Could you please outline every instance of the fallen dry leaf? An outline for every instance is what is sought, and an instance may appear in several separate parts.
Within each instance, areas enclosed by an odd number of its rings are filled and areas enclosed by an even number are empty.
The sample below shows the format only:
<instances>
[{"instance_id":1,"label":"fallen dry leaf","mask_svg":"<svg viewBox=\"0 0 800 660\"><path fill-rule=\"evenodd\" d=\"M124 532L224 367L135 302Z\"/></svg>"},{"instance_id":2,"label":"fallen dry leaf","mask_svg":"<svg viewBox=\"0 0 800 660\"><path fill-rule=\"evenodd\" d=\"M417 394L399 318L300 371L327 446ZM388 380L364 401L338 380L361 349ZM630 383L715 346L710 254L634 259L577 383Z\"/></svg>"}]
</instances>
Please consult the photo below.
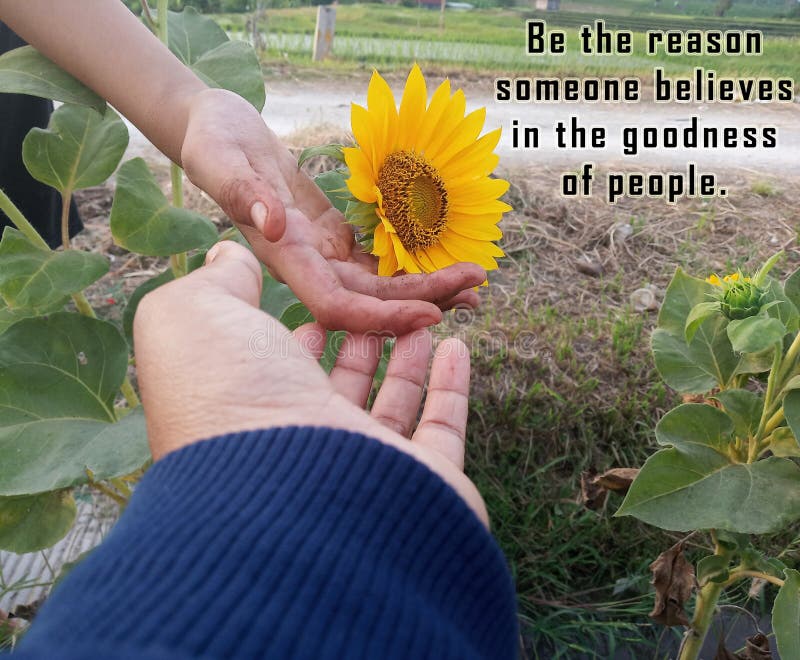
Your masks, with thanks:
<instances>
[{"instance_id":1,"label":"fallen dry leaf","mask_svg":"<svg viewBox=\"0 0 800 660\"><path fill-rule=\"evenodd\" d=\"M581 489L580 500L582 504L591 510L601 509L606 500L609 491L614 491L624 495L628 490L639 472L638 468L612 468L599 475L593 468L581 473Z\"/></svg>"},{"instance_id":2,"label":"fallen dry leaf","mask_svg":"<svg viewBox=\"0 0 800 660\"><path fill-rule=\"evenodd\" d=\"M649 616L655 621L668 626L681 625L688 626L689 622L683 607L692 594L696 586L694 567L686 559L683 553L683 542L681 541L660 555L649 567L653 575L652 583L656 591L655 605Z\"/></svg>"}]
</instances>

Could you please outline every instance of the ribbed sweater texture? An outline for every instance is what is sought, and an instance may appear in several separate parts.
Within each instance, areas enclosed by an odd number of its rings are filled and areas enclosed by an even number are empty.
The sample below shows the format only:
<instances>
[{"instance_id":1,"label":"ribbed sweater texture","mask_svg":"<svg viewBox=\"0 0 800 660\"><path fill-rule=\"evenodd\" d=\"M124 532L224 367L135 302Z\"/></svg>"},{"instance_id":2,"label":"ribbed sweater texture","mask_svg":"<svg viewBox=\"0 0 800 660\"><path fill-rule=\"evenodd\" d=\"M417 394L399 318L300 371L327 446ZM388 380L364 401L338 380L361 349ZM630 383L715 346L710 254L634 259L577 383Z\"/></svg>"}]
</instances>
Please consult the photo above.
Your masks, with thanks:
<instances>
[{"instance_id":1,"label":"ribbed sweater texture","mask_svg":"<svg viewBox=\"0 0 800 660\"><path fill-rule=\"evenodd\" d=\"M513 659L518 649L514 588L502 553L482 524L450 486L411 456L363 435L325 428L289 427L225 435L189 446L164 457L145 474L125 512L105 541L56 588L14 654L22 658L55 659L101 658L154 660L192 658L404 658Z\"/></svg>"}]
</instances>

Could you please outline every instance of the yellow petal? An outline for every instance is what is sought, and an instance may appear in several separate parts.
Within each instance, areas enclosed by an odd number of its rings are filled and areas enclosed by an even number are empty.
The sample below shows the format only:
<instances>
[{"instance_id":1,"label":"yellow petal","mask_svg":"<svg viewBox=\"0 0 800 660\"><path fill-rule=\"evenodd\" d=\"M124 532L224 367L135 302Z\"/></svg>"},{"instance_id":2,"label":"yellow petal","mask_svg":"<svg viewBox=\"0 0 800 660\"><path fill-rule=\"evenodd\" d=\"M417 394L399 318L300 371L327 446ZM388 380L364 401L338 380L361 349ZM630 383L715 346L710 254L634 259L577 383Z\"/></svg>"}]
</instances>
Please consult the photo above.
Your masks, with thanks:
<instances>
[{"instance_id":1,"label":"yellow petal","mask_svg":"<svg viewBox=\"0 0 800 660\"><path fill-rule=\"evenodd\" d=\"M345 161L350 171L351 176L346 181L347 186L351 193L358 199L367 203L376 203L376 192L375 179L372 175L371 166L368 159L361 149L355 148L344 148Z\"/></svg>"},{"instance_id":2,"label":"yellow petal","mask_svg":"<svg viewBox=\"0 0 800 660\"><path fill-rule=\"evenodd\" d=\"M373 247L372 254L379 256L386 256L391 250L391 242L383 225L383 223L378 223L374 229L373 238Z\"/></svg>"},{"instance_id":3,"label":"yellow petal","mask_svg":"<svg viewBox=\"0 0 800 660\"><path fill-rule=\"evenodd\" d=\"M420 267L421 271L427 273L431 273L437 270L437 269L433 262L428 255L426 249L422 248L412 255Z\"/></svg>"},{"instance_id":4,"label":"yellow petal","mask_svg":"<svg viewBox=\"0 0 800 660\"><path fill-rule=\"evenodd\" d=\"M436 270L440 270L458 262L446 251L445 251L441 244L438 243L423 250L434 265Z\"/></svg>"},{"instance_id":5,"label":"yellow petal","mask_svg":"<svg viewBox=\"0 0 800 660\"><path fill-rule=\"evenodd\" d=\"M448 181L446 188L449 198L460 200L469 200L474 204L484 201L496 199L500 197L508 191L510 184L507 180L485 177L474 181L470 181L455 185Z\"/></svg>"},{"instance_id":6,"label":"yellow petal","mask_svg":"<svg viewBox=\"0 0 800 660\"><path fill-rule=\"evenodd\" d=\"M349 191L359 200L366 203L375 203L377 198L376 194L377 188L370 180L357 176L352 176L345 181Z\"/></svg>"},{"instance_id":7,"label":"yellow petal","mask_svg":"<svg viewBox=\"0 0 800 660\"><path fill-rule=\"evenodd\" d=\"M505 254L493 243L482 241L475 241L455 234L447 230L441 235L439 245L457 262L467 262L476 263L486 270L492 270L497 268L497 264L493 256L501 256Z\"/></svg>"},{"instance_id":8,"label":"yellow petal","mask_svg":"<svg viewBox=\"0 0 800 660\"><path fill-rule=\"evenodd\" d=\"M427 92L425 80L418 65L415 63L407 79L399 111L397 145L397 150L410 150L413 146L417 131L421 120L424 115L427 101Z\"/></svg>"},{"instance_id":9,"label":"yellow petal","mask_svg":"<svg viewBox=\"0 0 800 660\"><path fill-rule=\"evenodd\" d=\"M500 213L501 214L512 210L511 206L499 200L483 201L477 204L471 204L469 200L458 200L450 203L449 212L461 214L480 216Z\"/></svg>"},{"instance_id":10,"label":"yellow petal","mask_svg":"<svg viewBox=\"0 0 800 660\"><path fill-rule=\"evenodd\" d=\"M485 123L486 108L479 108L457 122L454 129L446 134L446 138L439 143L436 147L432 147L428 150L427 155L433 165L438 168L443 164L448 162L452 156L459 152L474 142L478 137Z\"/></svg>"},{"instance_id":11,"label":"yellow petal","mask_svg":"<svg viewBox=\"0 0 800 660\"><path fill-rule=\"evenodd\" d=\"M367 99L371 126L374 138L374 169L376 173L380 171L380 167L388 154L395 150L396 142L398 118L397 111L393 94L388 84L375 70L369 84Z\"/></svg>"},{"instance_id":12,"label":"yellow petal","mask_svg":"<svg viewBox=\"0 0 800 660\"><path fill-rule=\"evenodd\" d=\"M372 133L372 123L367 109L359 105L353 103L351 106L351 128L355 139L369 161L373 172L379 171L379 162L377 165L375 160L374 137Z\"/></svg>"},{"instance_id":13,"label":"yellow petal","mask_svg":"<svg viewBox=\"0 0 800 660\"><path fill-rule=\"evenodd\" d=\"M439 152L446 141L457 127L463 122L466 105L466 99L463 90L458 89L449 100L440 118L435 127L430 139L424 149L424 154L428 160L432 160L435 155Z\"/></svg>"},{"instance_id":14,"label":"yellow petal","mask_svg":"<svg viewBox=\"0 0 800 660\"><path fill-rule=\"evenodd\" d=\"M425 149L432 137L439 120L446 109L450 98L450 84L449 80L444 80L434 93L429 106L422 118L415 137L413 150L419 153L424 153Z\"/></svg>"},{"instance_id":15,"label":"yellow petal","mask_svg":"<svg viewBox=\"0 0 800 660\"><path fill-rule=\"evenodd\" d=\"M461 176L477 167L494 151L500 138L501 132L499 128L488 133L454 155L445 163L440 166L439 170L443 177L449 178Z\"/></svg>"},{"instance_id":16,"label":"yellow petal","mask_svg":"<svg viewBox=\"0 0 800 660\"><path fill-rule=\"evenodd\" d=\"M378 275L383 276L393 276L399 269L398 263L394 253L390 250L387 255L379 257L378 268Z\"/></svg>"},{"instance_id":17,"label":"yellow petal","mask_svg":"<svg viewBox=\"0 0 800 660\"><path fill-rule=\"evenodd\" d=\"M448 219L448 229L453 232L461 236L473 239L488 241L494 241L499 240L502 236L502 232L495 223L465 222L456 222Z\"/></svg>"}]
</instances>

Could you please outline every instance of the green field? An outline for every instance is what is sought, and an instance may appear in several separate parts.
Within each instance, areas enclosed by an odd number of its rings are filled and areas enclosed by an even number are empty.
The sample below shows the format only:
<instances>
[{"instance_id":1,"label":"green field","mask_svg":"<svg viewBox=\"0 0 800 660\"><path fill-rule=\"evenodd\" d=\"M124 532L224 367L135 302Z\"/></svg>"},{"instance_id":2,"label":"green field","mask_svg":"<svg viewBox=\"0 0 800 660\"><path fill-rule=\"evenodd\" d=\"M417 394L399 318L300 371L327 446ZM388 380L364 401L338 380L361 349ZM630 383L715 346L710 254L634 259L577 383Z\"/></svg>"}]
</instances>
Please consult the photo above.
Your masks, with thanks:
<instances>
[{"instance_id":1,"label":"green field","mask_svg":"<svg viewBox=\"0 0 800 660\"><path fill-rule=\"evenodd\" d=\"M800 47L800 21L759 21L656 15L652 17L563 12L543 14L521 9L492 9L468 11L447 11L443 30L438 12L425 9L373 4L340 6L337 10L336 36L334 42L334 63L386 68L405 67L411 62L461 67L489 72L543 72L556 75L636 75L648 78L654 66L662 66L672 74L689 73L695 67L714 68L720 75L766 77L797 77L800 67L796 64ZM764 53L759 56L649 56L644 55L645 29L711 29L761 29L765 35ZM317 9L306 8L269 10L262 28L266 38L265 60L309 61ZM587 56L579 53L578 28L600 17L606 17L610 28L634 30L634 53L627 56ZM545 18L552 27L565 30L568 36L567 53L561 56L528 56L524 53L526 42L526 18ZM245 15L228 14L218 16L222 25L235 35L244 29Z\"/></svg>"}]
</instances>

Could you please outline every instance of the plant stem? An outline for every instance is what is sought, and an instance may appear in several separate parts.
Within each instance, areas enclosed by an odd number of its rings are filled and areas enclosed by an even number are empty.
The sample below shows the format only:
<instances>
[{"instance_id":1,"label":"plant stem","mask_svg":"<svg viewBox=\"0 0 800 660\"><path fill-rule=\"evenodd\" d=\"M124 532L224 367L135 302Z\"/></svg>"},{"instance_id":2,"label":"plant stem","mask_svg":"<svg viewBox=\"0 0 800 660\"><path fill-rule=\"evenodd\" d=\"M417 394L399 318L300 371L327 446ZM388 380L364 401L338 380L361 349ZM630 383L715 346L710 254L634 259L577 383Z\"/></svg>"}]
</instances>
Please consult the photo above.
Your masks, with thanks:
<instances>
[{"instance_id":1,"label":"plant stem","mask_svg":"<svg viewBox=\"0 0 800 660\"><path fill-rule=\"evenodd\" d=\"M90 485L97 490L113 500L123 507L127 505L127 499L125 498L115 491L102 483L91 480Z\"/></svg>"},{"instance_id":2,"label":"plant stem","mask_svg":"<svg viewBox=\"0 0 800 660\"><path fill-rule=\"evenodd\" d=\"M770 434L781 424L784 419L784 410L781 406L770 418L767 422L764 430L765 436Z\"/></svg>"},{"instance_id":3,"label":"plant stem","mask_svg":"<svg viewBox=\"0 0 800 660\"><path fill-rule=\"evenodd\" d=\"M91 318L96 318L96 315L93 309L83 293L84 292L79 292L72 294L72 299L80 313Z\"/></svg>"},{"instance_id":4,"label":"plant stem","mask_svg":"<svg viewBox=\"0 0 800 660\"><path fill-rule=\"evenodd\" d=\"M720 583L709 581L698 593L696 601L694 615L691 623L691 627L687 632L680 650L679 660L697 660L705 638L714 615L722 587Z\"/></svg>"},{"instance_id":5,"label":"plant stem","mask_svg":"<svg viewBox=\"0 0 800 660\"><path fill-rule=\"evenodd\" d=\"M120 387L121 392L130 408L134 408L140 405L140 400L130 381L129 377L127 375Z\"/></svg>"},{"instance_id":6,"label":"plant stem","mask_svg":"<svg viewBox=\"0 0 800 660\"><path fill-rule=\"evenodd\" d=\"M780 379L782 382L791 370L797 357L800 352L800 333L799 331L786 353L780 375Z\"/></svg>"},{"instance_id":7,"label":"plant stem","mask_svg":"<svg viewBox=\"0 0 800 660\"><path fill-rule=\"evenodd\" d=\"M722 585L724 588L743 578L752 578L761 579L780 587L784 585L784 580L775 576L770 575L759 571L742 569L738 569L730 572L729 577Z\"/></svg>"},{"instance_id":8,"label":"plant stem","mask_svg":"<svg viewBox=\"0 0 800 660\"><path fill-rule=\"evenodd\" d=\"M167 20L168 0L157 0L157 10L158 32L158 36L162 43L167 44L168 42L168 25Z\"/></svg>"},{"instance_id":9,"label":"plant stem","mask_svg":"<svg viewBox=\"0 0 800 660\"><path fill-rule=\"evenodd\" d=\"M172 205L177 208L182 208L184 204L183 195L183 171L176 163L171 163L170 167L172 194ZM174 274L176 278L187 274L186 252L182 252L174 255L174 262L171 258L171 263Z\"/></svg>"},{"instance_id":10,"label":"plant stem","mask_svg":"<svg viewBox=\"0 0 800 660\"><path fill-rule=\"evenodd\" d=\"M754 462L758 457L758 451L761 441L764 437L766 426L772 410L773 398L776 392L776 382L780 382L779 372L781 371L781 367L783 355L781 342L776 342L774 349L773 363L769 373L762 414L758 429L754 437L750 439L748 450L748 463Z\"/></svg>"},{"instance_id":11,"label":"plant stem","mask_svg":"<svg viewBox=\"0 0 800 660\"><path fill-rule=\"evenodd\" d=\"M0 208L8 217L17 229L30 240L33 244L42 249L50 250L50 247L37 231L24 216L22 213L5 193L1 188L0 190Z\"/></svg>"},{"instance_id":12,"label":"plant stem","mask_svg":"<svg viewBox=\"0 0 800 660\"><path fill-rule=\"evenodd\" d=\"M149 7L148 0L141 0L142 10L142 14L145 21L149 28L155 31L157 27Z\"/></svg>"},{"instance_id":13,"label":"plant stem","mask_svg":"<svg viewBox=\"0 0 800 660\"><path fill-rule=\"evenodd\" d=\"M72 190L66 189L62 193L61 197L62 199L61 224L62 245L64 250L70 249L69 222L69 216Z\"/></svg>"}]
</instances>

